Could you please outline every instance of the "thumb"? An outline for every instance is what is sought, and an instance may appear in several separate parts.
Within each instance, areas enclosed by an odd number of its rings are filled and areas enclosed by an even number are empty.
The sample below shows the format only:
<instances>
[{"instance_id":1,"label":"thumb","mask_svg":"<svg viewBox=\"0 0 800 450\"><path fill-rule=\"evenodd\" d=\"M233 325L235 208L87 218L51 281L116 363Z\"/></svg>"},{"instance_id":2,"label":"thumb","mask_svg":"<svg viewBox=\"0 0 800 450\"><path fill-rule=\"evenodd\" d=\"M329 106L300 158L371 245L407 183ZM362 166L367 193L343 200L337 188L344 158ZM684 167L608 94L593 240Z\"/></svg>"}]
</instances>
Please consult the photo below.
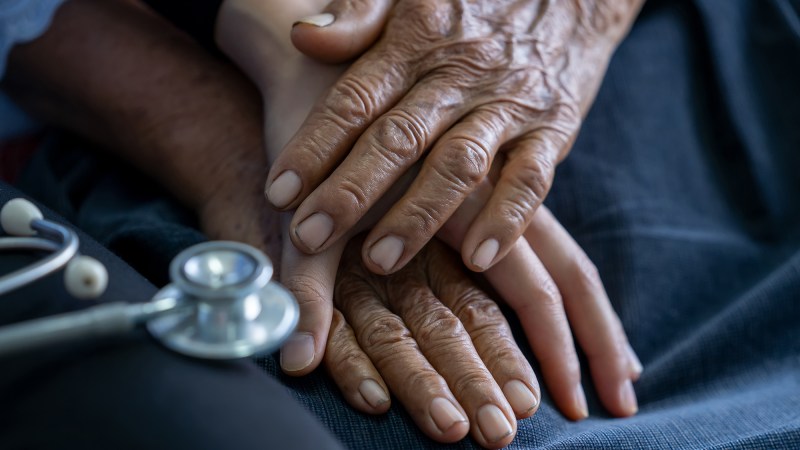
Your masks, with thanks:
<instances>
[{"instance_id":1,"label":"thumb","mask_svg":"<svg viewBox=\"0 0 800 450\"><path fill-rule=\"evenodd\" d=\"M328 63L341 63L355 58L368 49L379 37L383 29L393 4L393 0L332 0L322 13L302 18L293 25L291 33L291 41L299 51L316 60Z\"/></svg>"},{"instance_id":2,"label":"thumb","mask_svg":"<svg viewBox=\"0 0 800 450\"><path fill-rule=\"evenodd\" d=\"M295 295L300 308L300 316L297 328L281 349L280 364L285 373L295 376L305 375L317 367L322 360L324 354L333 312L333 297L337 269L346 241L342 241L323 252L315 255L306 255L294 248L288 236L284 236L284 249L282 258L281 283Z\"/></svg>"}]
</instances>

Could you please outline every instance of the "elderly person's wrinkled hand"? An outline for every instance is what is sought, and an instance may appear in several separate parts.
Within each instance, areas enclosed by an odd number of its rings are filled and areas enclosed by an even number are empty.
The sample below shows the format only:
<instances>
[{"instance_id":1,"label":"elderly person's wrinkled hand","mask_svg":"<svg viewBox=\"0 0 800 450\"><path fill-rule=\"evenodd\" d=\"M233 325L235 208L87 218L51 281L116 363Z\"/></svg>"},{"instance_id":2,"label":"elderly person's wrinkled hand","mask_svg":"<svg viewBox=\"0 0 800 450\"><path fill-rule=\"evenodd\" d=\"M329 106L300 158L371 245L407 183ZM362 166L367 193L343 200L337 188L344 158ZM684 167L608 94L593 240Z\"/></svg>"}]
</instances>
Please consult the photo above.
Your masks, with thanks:
<instances>
[{"instance_id":1,"label":"elderly person's wrinkled hand","mask_svg":"<svg viewBox=\"0 0 800 450\"><path fill-rule=\"evenodd\" d=\"M548 191L556 164L566 155L598 87L612 53L638 12L642 0L526 1L490 1L410 0L395 2L383 33L372 47L355 62L315 106L305 122L271 167L266 191L272 204L281 209L297 208L291 224L291 239L303 252L320 253L344 237L406 171L424 157L420 173L403 197L389 210L366 237L362 255L367 266L376 273L391 273L405 265L436 232L487 174L497 153L504 153L505 161L491 198L470 227L460 249L464 263L473 270L484 271L504 257L525 230ZM332 14L302 21L295 28L295 42L300 50L319 57L321 50L303 36L312 33L335 33L352 26L352 20ZM383 11L389 1L356 2L354 7ZM338 12L353 3L336 1L328 8Z\"/></svg>"},{"instance_id":2,"label":"elderly person's wrinkled hand","mask_svg":"<svg viewBox=\"0 0 800 450\"><path fill-rule=\"evenodd\" d=\"M350 404L366 413L382 413L388 410L390 403L387 387L402 404L423 432L439 442L456 442L469 432L481 446L495 448L509 445L516 431L516 420L531 416L538 406L540 397L539 387L530 365L517 347L509 327L497 304L481 291L465 273L457 256L434 240L402 270L388 277L380 277L369 272L360 261L359 250L360 239L354 239L348 244L337 279L335 298L336 310L324 360L326 367Z\"/></svg>"}]
</instances>

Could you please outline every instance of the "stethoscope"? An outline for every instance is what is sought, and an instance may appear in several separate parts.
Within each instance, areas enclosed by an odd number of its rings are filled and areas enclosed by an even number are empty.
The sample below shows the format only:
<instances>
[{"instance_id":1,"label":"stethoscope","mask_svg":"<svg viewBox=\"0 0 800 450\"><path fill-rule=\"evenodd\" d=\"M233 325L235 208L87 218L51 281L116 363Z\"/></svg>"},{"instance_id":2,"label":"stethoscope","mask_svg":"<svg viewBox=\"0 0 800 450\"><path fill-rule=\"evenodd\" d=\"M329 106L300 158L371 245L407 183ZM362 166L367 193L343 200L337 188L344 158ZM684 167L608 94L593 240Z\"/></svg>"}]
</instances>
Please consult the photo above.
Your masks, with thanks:
<instances>
[{"instance_id":1,"label":"stethoscope","mask_svg":"<svg viewBox=\"0 0 800 450\"><path fill-rule=\"evenodd\" d=\"M278 348L293 331L299 318L299 307L292 295L276 282L272 281L273 265L262 252L246 244L224 241L213 241L193 246L178 254L170 264L171 283L158 292L148 303L110 302L72 312L0 327L0 357L44 346L84 338L124 334L143 324L152 335L167 347L182 354L205 359L230 359L270 353ZM65 267L64 278L67 291L77 298L96 298L104 292L108 282L107 270L98 260L78 254L78 236L69 228L45 219L36 206L24 199L13 199L5 204L0 212L0 224L9 237L0 238L0 250L37 250L51 253L33 264L0 277L0 296L40 279Z\"/></svg>"}]
</instances>

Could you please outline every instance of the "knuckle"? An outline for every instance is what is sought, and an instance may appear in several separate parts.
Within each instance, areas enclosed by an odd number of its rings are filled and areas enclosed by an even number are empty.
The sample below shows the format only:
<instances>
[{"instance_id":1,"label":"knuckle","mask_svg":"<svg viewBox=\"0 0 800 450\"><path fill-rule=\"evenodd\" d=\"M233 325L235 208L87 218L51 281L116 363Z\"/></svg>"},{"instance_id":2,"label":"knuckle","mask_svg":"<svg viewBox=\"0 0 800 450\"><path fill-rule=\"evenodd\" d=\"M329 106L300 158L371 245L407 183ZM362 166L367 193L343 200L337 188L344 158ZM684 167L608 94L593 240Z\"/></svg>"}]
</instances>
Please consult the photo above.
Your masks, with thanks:
<instances>
[{"instance_id":1,"label":"knuckle","mask_svg":"<svg viewBox=\"0 0 800 450\"><path fill-rule=\"evenodd\" d=\"M548 154L541 152L535 152L522 159L517 179L520 184L517 188L522 192L527 194L530 198L531 202L538 204L545 198L550 189L555 168L555 164Z\"/></svg>"},{"instance_id":2,"label":"knuckle","mask_svg":"<svg viewBox=\"0 0 800 450\"><path fill-rule=\"evenodd\" d=\"M570 100L558 102L546 112L542 118L545 124L539 128L531 140L531 144L539 149L540 154L548 158L545 164L553 165L556 159L560 160L568 153L573 139L581 125L582 117L578 104Z\"/></svg>"},{"instance_id":3,"label":"knuckle","mask_svg":"<svg viewBox=\"0 0 800 450\"><path fill-rule=\"evenodd\" d=\"M582 121L582 115L580 106L575 100L567 98L563 98L552 109L551 128L552 136L550 136L555 146L561 146L566 145L569 140L571 135L579 128Z\"/></svg>"},{"instance_id":4,"label":"knuckle","mask_svg":"<svg viewBox=\"0 0 800 450\"><path fill-rule=\"evenodd\" d=\"M332 209L343 211L355 212L358 217L368 210L370 205L370 197L361 182L352 178L348 175L341 180L336 188L337 192L343 195L347 199L344 204Z\"/></svg>"},{"instance_id":5,"label":"knuckle","mask_svg":"<svg viewBox=\"0 0 800 450\"><path fill-rule=\"evenodd\" d=\"M537 204L529 199L527 199L522 195L518 195L513 197L501 199L499 207L500 209L498 224L504 228L503 234L510 236L518 236L526 229L528 224L534 215Z\"/></svg>"},{"instance_id":6,"label":"knuckle","mask_svg":"<svg viewBox=\"0 0 800 450\"><path fill-rule=\"evenodd\" d=\"M580 31L592 37L608 35L610 30L618 32L624 27L625 19L629 17L632 6L631 1L617 1L605 0L597 2L590 2L586 0L581 0L574 3L574 7L578 15L579 22L581 25Z\"/></svg>"},{"instance_id":7,"label":"knuckle","mask_svg":"<svg viewBox=\"0 0 800 450\"><path fill-rule=\"evenodd\" d=\"M373 94L376 91L355 75L348 75L334 85L323 106L323 112L331 120L338 124L341 128L346 129L363 126L373 114L376 109L375 105L376 101Z\"/></svg>"},{"instance_id":8,"label":"knuckle","mask_svg":"<svg viewBox=\"0 0 800 450\"><path fill-rule=\"evenodd\" d=\"M487 367L495 377L513 378L526 371L522 366L525 362L512 338L507 337L498 340L497 344L492 347L492 352L491 356L487 358Z\"/></svg>"},{"instance_id":9,"label":"knuckle","mask_svg":"<svg viewBox=\"0 0 800 450\"><path fill-rule=\"evenodd\" d=\"M494 330L505 325L505 319L496 303L485 297L483 293L475 289L464 294L457 299L454 305L454 312L474 337L475 332L480 332L485 329Z\"/></svg>"},{"instance_id":10,"label":"knuckle","mask_svg":"<svg viewBox=\"0 0 800 450\"><path fill-rule=\"evenodd\" d=\"M416 238L429 239L433 236L444 221L444 212L439 209L443 206L441 202L421 198L411 202L407 202L401 212L404 217L413 224L414 231L413 234Z\"/></svg>"},{"instance_id":11,"label":"knuckle","mask_svg":"<svg viewBox=\"0 0 800 450\"><path fill-rule=\"evenodd\" d=\"M553 314L563 314L563 300L560 292L555 282L549 277L548 277L540 282L541 295L539 301Z\"/></svg>"},{"instance_id":12,"label":"knuckle","mask_svg":"<svg viewBox=\"0 0 800 450\"><path fill-rule=\"evenodd\" d=\"M372 348L377 352L389 355L395 350L398 345L407 344L411 338L410 333L403 323L397 316L391 315L385 315L370 321L359 332L360 337L359 341Z\"/></svg>"},{"instance_id":13,"label":"knuckle","mask_svg":"<svg viewBox=\"0 0 800 450\"><path fill-rule=\"evenodd\" d=\"M325 304L328 300L328 296L324 292L318 281L304 274L300 274L289 277L284 280L285 287L293 293L301 307L318 307Z\"/></svg>"},{"instance_id":14,"label":"knuckle","mask_svg":"<svg viewBox=\"0 0 800 450\"><path fill-rule=\"evenodd\" d=\"M487 143L475 137L461 136L449 141L437 156L437 164L433 167L437 168L437 173L451 186L463 192L468 191L484 179L490 168L492 157L492 151Z\"/></svg>"},{"instance_id":15,"label":"knuckle","mask_svg":"<svg viewBox=\"0 0 800 450\"><path fill-rule=\"evenodd\" d=\"M408 370L405 373L404 383L406 388L405 391L411 393L416 397L423 399L427 396L431 398L442 395L446 395L447 389L446 385L437 372L429 367L412 368L407 366ZM427 409L426 401L420 401L413 404L421 409ZM424 413L427 411L417 411Z\"/></svg>"},{"instance_id":16,"label":"knuckle","mask_svg":"<svg viewBox=\"0 0 800 450\"><path fill-rule=\"evenodd\" d=\"M425 148L429 131L423 121L411 114L401 111L393 111L381 118L375 125L376 129L372 135L376 150L380 152L383 157L395 167L405 167L420 158Z\"/></svg>"},{"instance_id":17,"label":"knuckle","mask_svg":"<svg viewBox=\"0 0 800 450\"><path fill-rule=\"evenodd\" d=\"M519 83L514 83L510 78L517 72L510 69L513 59L509 54L504 44L492 38L482 37L469 40L465 42L456 42L440 48L433 49L429 58L433 66L431 78L438 79L456 87L467 88L473 91L496 96L508 94L520 94Z\"/></svg>"},{"instance_id":18,"label":"knuckle","mask_svg":"<svg viewBox=\"0 0 800 450\"><path fill-rule=\"evenodd\" d=\"M578 256L573 259L570 272L574 274L574 278L585 291L593 291L599 288L602 289L602 281L597 266L586 255L581 252Z\"/></svg>"},{"instance_id":19,"label":"knuckle","mask_svg":"<svg viewBox=\"0 0 800 450\"><path fill-rule=\"evenodd\" d=\"M312 168L327 167L330 163L330 151L334 144L327 137L328 133L324 136L315 132L303 136L299 144L299 149L302 153L297 162L299 167L314 167ZM333 126L341 129L341 127L337 124Z\"/></svg>"},{"instance_id":20,"label":"knuckle","mask_svg":"<svg viewBox=\"0 0 800 450\"><path fill-rule=\"evenodd\" d=\"M465 392L481 392L485 395L487 394L491 395L493 388L493 383L488 377L483 368L479 366L469 370L465 370L449 382L453 392L458 397L462 397Z\"/></svg>"},{"instance_id":21,"label":"knuckle","mask_svg":"<svg viewBox=\"0 0 800 450\"><path fill-rule=\"evenodd\" d=\"M554 318L559 321L565 317L564 309L561 295L554 281L549 277L538 277L537 282L538 291L534 294L534 298L529 301L513 306L518 316L526 314L534 314L538 316L543 320L552 321Z\"/></svg>"},{"instance_id":22,"label":"knuckle","mask_svg":"<svg viewBox=\"0 0 800 450\"><path fill-rule=\"evenodd\" d=\"M410 19L402 22L404 27L402 36L411 36L413 41L421 44L440 40L452 35L454 32L453 21L449 18L453 16L450 10L451 7L445 2L398 2L395 11L395 15L399 17L407 17ZM392 21L390 21L388 26L392 26Z\"/></svg>"},{"instance_id":23,"label":"knuckle","mask_svg":"<svg viewBox=\"0 0 800 450\"><path fill-rule=\"evenodd\" d=\"M335 314L334 318L328 338L328 343L324 357L326 362L336 367L345 364L352 366L362 365L365 357L355 341L354 337L345 324L342 317Z\"/></svg>"},{"instance_id":24,"label":"knuckle","mask_svg":"<svg viewBox=\"0 0 800 450\"><path fill-rule=\"evenodd\" d=\"M507 195L499 201L499 212L502 223L511 231L515 231L517 235L527 228L537 208L543 201L550 189L555 166L551 159L537 152L521 159L513 176L506 179L512 189L513 195Z\"/></svg>"},{"instance_id":25,"label":"knuckle","mask_svg":"<svg viewBox=\"0 0 800 450\"><path fill-rule=\"evenodd\" d=\"M337 308L341 308L348 313L351 311L364 312L375 299L382 300L382 291L377 289L364 278L355 276L346 281L343 277L339 277L335 286L333 298L334 303Z\"/></svg>"},{"instance_id":26,"label":"knuckle","mask_svg":"<svg viewBox=\"0 0 800 450\"><path fill-rule=\"evenodd\" d=\"M335 348L325 351L335 351L335 355L332 355L331 362L335 367L342 368L347 368L351 371L364 365L368 362L364 354L357 350L357 347L351 343L346 343L343 347Z\"/></svg>"},{"instance_id":27,"label":"knuckle","mask_svg":"<svg viewBox=\"0 0 800 450\"><path fill-rule=\"evenodd\" d=\"M411 327L414 331L414 336L417 342L427 344L448 345L456 341L460 341L464 333L464 327L460 320L447 309L443 307L433 307L416 316L411 322Z\"/></svg>"}]
</instances>

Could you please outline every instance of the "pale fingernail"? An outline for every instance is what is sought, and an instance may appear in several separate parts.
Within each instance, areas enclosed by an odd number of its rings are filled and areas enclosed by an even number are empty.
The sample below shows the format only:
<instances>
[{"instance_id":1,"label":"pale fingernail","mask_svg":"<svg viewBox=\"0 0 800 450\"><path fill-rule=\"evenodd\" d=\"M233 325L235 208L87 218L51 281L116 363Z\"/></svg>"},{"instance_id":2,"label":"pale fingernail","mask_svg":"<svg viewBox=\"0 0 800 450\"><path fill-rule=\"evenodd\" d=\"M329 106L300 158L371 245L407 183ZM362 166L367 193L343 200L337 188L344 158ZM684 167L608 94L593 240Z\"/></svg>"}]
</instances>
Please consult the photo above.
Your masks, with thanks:
<instances>
[{"instance_id":1,"label":"pale fingernail","mask_svg":"<svg viewBox=\"0 0 800 450\"><path fill-rule=\"evenodd\" d=\"M586 398L585 393L581 385L577 384L573 391L573 395L576 408L579 412L579 421L588 417L588 407Z\"/></svg>"},{"instance_id":2,"label":"pale fingernail","mask_svg":"<svg viewBox=\"0 0 800 450\"><path fill-rule=\"evenodd\" d=\"M302 23L308 24L319 27L325 27L331 25L335 20L335 15L328 13L322 13L316 15L308 16L301 19L294 23L293 26Z\"/></svg>"},{"instance_id":3,"label":"pale fingernail","mask_svg":"<svg viewBox=\"0 0 800 450\"><path fill-rule=\"evenodd\" d=\"M281 349L280 358L280 363L283 370L290 372L300 371L310 365L314 358L315 353L313 336L307 333L298 333L293 335L286 341Z\"/></svg>"},{"instance_id":4,"label":"pale fingernail","mask_svg":"<svg viewBox=\"0 0 800 450\"><path fill-rule=\"evenodd\" d=\"M632 384L630 380L626 380L620 387L619 393L620 399L621 404L628 414L632 415L638 413L638 406L635 392L633 388Z\"/></svg>"},{"instance_id":5,"label":"pale fingernail","mask_svg":"<svg viewBox=\"0 0 800 450\"><path fill-rule=\"evenodd\" d=\"M459 410L448 400L437 396L431 403L429 408L432 419L441 432L446 432L458 423L467 422L467 420Z\"/></svg>"},{"instance_id":6,"label":"pale fingernail","mask_svg":"<svg viewBox=\"0 0 800 450\"><path fill-rule=\"evenodd\" d=\"M477 413L477 418L478 426L485 439L490 443L498 442L513 433L513 428L504 414L496 405L488 404L480 408Z\"/></svg>"},{"instance_id":7,"label":"pale fingernail","mask_svg":"<svg viewBox=\"0 0 800 450\"><path fill-rule=\"evenodd\" d=\"M372 246L369 252L369 256L371 260L382 268L384 272L388 272L395 266L402 255L404 248L404 244L402 240L394 236L389 235L382 238Z\"/></svg>"},{"instance_id":8,"label":"pale fingernail","mask_svg":"<svg viewBox=\"0 0 800 450\"><path fill-rule=\"evenodd\" d=\"M271 204L278 208L282 208L289 205L299 194L303 183L295 171L287 170L274 180L267 193L267 197Z\"/></svg>"},{"instance_id":9,"label":"pale fingernail","mask_svg":"<svg viewBox=\"0 0 800 450\"><path fill-rule=\"evenodd\" d=\"M334 225L332 219L327 214L318 212L313 214L301 222L297 227L295 232L297 237L311 250L316 250L326 242L333 232Z\"/></svg>"},{"instance_id":10,"label":"pale fingernail","mask_svg":"<svg viewBox=\"0 0 800 450\"><path fill-rule=\"evenodd\" d=\"M643 366L635 352L630 344L627 344L627 348L631 365L631 369L634 373L636 378L640 376L643 371Z\"/></svg>"},{"instance_id":11,"label":"pale fingernail","mask_svg":"<svg viewBox=\"0 0 800 450\"><path fill-rule=\"evenodd\" d=\"M497 255L499 248L499 244L498 240L492 238L483 241L478 247L474 253L472 259L473 264L482 269L487 269L491 264Z\"/></svg>"},{"instance_id":12,"label":"pale fingernail","mask_svg":"<svg viewBox=\"0 0 800 450\"><path fill-rule=\"evenodd\" d=\"M389 399L383 388L375 381L371 379L366 379L361 382L358 388L359 392L364 398L368 404L374 408L378 408L381 405L389 401Z\"/></svg>"},{"instance_id":13,"label":"pale fingernail","mask_svg":"<svg viewBox=\"0 0 800 450\"><path fill-rule=\"evenodd\" d=\"M505 396L515 413L520 415L527 414L534 410L538 406L538 402L535 396L524 382L517 380L508 381L503 388L503 392Z\"/></svg>"}]
</instances>

